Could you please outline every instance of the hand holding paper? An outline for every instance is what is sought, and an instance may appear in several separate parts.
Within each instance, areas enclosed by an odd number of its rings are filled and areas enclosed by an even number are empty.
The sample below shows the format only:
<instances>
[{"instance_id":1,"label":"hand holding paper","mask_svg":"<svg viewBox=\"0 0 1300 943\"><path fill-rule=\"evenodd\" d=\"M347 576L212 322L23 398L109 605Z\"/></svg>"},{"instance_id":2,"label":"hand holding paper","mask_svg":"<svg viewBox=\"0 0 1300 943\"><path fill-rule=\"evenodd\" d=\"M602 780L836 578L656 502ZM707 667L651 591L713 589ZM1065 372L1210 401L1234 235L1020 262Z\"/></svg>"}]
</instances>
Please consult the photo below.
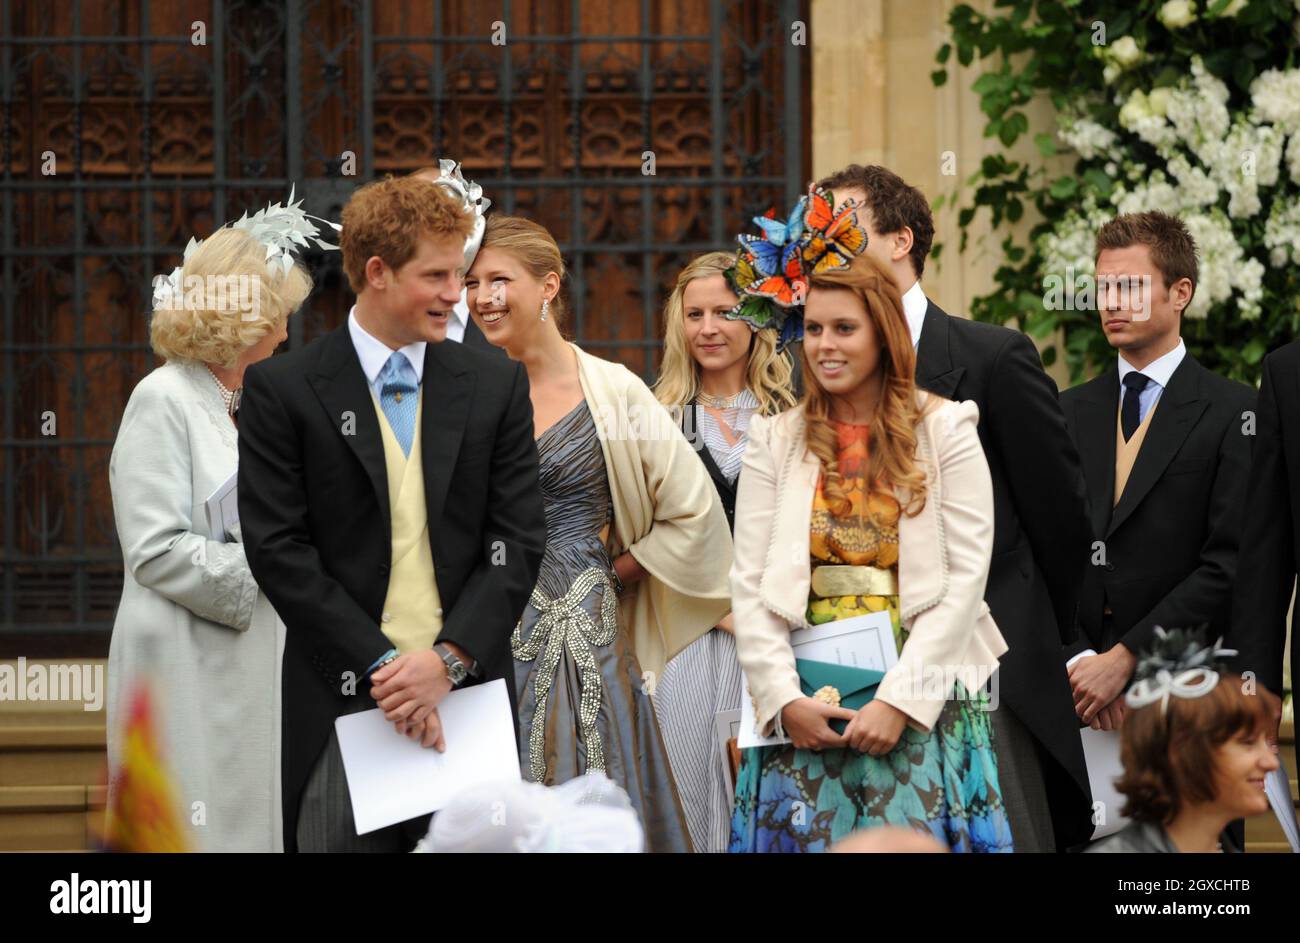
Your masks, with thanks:
<instances>
[{"instance_id":1,"label":"hand holding paper","mask_svg":"<svg viewBox=\"0 0 1300 943\"><path fill-rule=\"evenodd\" d=\"M363 834L440 809L457 793L487 782L520 779L519 761L509 700L504 679L451 692L440 702L437 714L445 740L446 752L437 752L398 734L378 709L338 717L335 724L358 834Z\"/></svg>"},{"instance_id":2,"label":"hand holding paper","mask_svg":"<svg viewBox=\"0 0 1300 943\"><path fill-rule=\"evenodd\" d=\"M801 689L807 698L788 705L782 710L782 725L788 733L793 729L800 730L800 737L791 739L762 735L757 729L756 716L747 680L743 678L742 713L738 746L744 748L793 742L800 747L800 739L809 744L819 739L811 725L815 723L838 737L833 743L826 739L823 745L808 748L844 747L848 742L840 735L854 715L854 708L863 707L874 694L875 688L888 670L896 664L898 656L890 614L882 611L793 631L790 637L799 672ZM805 704L823 686L835 687L841 697L841 707L829 712L812 709Z\"/></svg>"}]
</instances>

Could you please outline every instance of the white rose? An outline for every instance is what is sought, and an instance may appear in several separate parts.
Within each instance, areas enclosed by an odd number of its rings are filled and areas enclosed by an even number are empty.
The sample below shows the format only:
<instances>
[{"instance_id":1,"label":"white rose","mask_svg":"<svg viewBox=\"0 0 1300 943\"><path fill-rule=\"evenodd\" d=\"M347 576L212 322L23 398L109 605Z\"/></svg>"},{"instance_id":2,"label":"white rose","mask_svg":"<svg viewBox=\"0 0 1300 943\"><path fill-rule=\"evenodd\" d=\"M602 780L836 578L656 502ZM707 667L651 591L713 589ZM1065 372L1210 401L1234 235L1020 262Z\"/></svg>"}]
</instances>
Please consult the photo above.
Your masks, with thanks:
<instances>
[{"instance_id":1,"label":"white rose","mask_svg":"<svg viewBox=\"0 0 1300 943\"><path fill-rule=\"evenodd\" d=\"M1169 0L1161 6L1157 14L1158 18L1165 27L1172 30L1186 26L1197 20L1195 4L1189 0Z\"/></svg>"},{"instance_id":2,"label":"white rose","mask_svg":"<svg viewBox=\"0 0 1300 943\"><path fill-rule=\"evenodd\" d=\"M1162 117L1166 116L1172 93L1171 89L1162 87L1152 90L1147 97L1147 100L1151 114Z\"/></svg>"},{"instance_id":3,"label":"white rose","mask_svg":"<svg viewBox=\"0 0 1300 943\"><path fill-rule=\"evenodd\" d=\"M1110 58L1122 69L1128 69L1139 61L1143 55L1135 39L1130 36L1122 36L1110 45Z\"/></svg>"},{"instance_id":4,"label":"white rose","mask_svg":"<svg viewBox=\"0 0 1300 943\"><path fill-rule=\"evenodd\" d=\"M1152 113L1146 94L1140 89L1135 89L1119 112L1119 121L1122 127L1131 129L1136 127L1143 118L1150 117Z\"/></svg>"},{"instance_id":5,"label":"white rose","mask_svg":"<svg viewBox=\"0 0 1300 943\"><path fill-rule=\"evenodd\" d=\"M1103 78L1105 85L1113 84L1116 78L1118 78L1122 71L1119 66L1112 63L1108 63L1104 66L1103 73Z\"/></svg>"}]
</instances>

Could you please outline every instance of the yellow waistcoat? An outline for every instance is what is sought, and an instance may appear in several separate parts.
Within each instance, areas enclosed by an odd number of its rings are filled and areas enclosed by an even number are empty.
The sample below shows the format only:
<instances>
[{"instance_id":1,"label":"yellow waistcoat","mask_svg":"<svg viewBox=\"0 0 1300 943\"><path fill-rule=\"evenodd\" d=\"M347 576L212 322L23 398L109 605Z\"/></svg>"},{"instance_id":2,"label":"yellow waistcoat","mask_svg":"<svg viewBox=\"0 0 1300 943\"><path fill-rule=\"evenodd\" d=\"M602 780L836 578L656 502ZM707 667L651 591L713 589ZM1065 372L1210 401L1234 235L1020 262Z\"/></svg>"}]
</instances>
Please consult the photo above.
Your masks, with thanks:
<instances>
[{"instance_id":1,"label":"yellow waistcoat","mask_svg":"<svg viewBox=\"0 0 1300 943\"><path fill-rule=\"evenodd\" d=\"M384 449L389 497L392 540L390 577L380 627L384 634L402 654L432 647L442 628L442 612L429 538L421 454L421 417L424 398L421 394L417 408L414 433L409 457L405 455L377 399L375 403Z\"/></svg>"}]
</instances>

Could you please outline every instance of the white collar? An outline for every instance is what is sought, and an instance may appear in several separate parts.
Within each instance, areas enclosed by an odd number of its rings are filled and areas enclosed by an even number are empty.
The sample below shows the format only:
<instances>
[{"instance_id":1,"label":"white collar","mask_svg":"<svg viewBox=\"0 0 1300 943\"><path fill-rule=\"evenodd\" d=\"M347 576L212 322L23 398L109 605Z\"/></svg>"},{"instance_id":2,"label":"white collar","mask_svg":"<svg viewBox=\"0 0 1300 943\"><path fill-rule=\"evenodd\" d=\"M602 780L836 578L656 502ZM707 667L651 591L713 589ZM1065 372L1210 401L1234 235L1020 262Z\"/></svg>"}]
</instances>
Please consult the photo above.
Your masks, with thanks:
<instances>
[{"instance_id":1,"label":"white collar","mask_svg":"<svg viewBox=\"0 0 1300 943\"><path fill-rule=\"evenodd\" d=\"M1185 345L1180 336L1178 344L1174 349L1158 358L1140 371L1144 375L1162 389L1167 386L1173 374L1186 355ZM1121 352L1118 358L1119 381L1122 387L1124 377L1129 373L1138 370L1126 361Z\"/></svg>"},{"instance_id":2,"label":"white collar","mask_svg":"<svg viewBox=\"0 0 1300 943\"><path fill-rule=\"evenodd\" d=\"M368 383L373 386L380 372L394 351L365 330L356 319L355 304L350 311L348 319L349 332ZM426 341L417 341L402 347L398 350L404 354L415 370L417 382L421 382L425 356Z\"/></svg>"},{"instance_id":3,"label":"white collar","mask_svg":"<svg viewBox=\"0 0 1300 943\"><path fill-rule=\"evenodd\" d=\"M918 346L925 316L929 302L921 287L919 279L902 295L901 301L914 347Z\"/></svg>"}]
</instances>

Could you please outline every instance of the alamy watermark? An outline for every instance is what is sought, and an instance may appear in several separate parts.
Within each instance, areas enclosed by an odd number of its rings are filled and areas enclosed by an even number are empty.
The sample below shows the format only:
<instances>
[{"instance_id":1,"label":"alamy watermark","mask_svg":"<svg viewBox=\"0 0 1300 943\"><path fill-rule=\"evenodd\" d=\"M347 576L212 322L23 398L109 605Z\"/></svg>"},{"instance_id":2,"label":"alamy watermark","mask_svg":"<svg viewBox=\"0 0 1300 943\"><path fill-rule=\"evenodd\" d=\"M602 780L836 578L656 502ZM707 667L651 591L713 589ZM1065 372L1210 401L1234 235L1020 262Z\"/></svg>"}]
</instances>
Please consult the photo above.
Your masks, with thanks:
<instances>
[{"instance_id":1,"label":"alamy watermark","mask_svg":"<svg viewBox=\"0 0 1300 943\"><path fill-rule=\"evenodd\" d=\"M14 664L0 664L0 701L29 702L81 702L85 712L102 710L105 690L103 664L47 664L39 662L28 663L25 657L20 656Z\"/></svg>"},{"instance_id":2,"label":"alamy watermark","mask_svg":"<svg viewBox=\"0 0 1300 943\"><path fill-rule=\"evenodd\" d=\"M257 321L260 316L261 290L261 275L255 274L201 276L197 274L171 280L161 275L155 279L153 311L221 312L237 310L242 321Z\"/></svg>"},{"instance_id":3,"label":"alamy watermark","mask_svg":"<svg viewBox=\"0 0 1300 943\"><path fill-rule=\"evenodd\" d=\"M1043 277L1043 305L1045 310L1066 311L1131 311L1133 321L1144 321L1150 318L1152 291L1152 279L1147 276L1106 276L1099 279L1090 272L1078 272L1071 266L1067 266L1064 274L1050 273Z\"/></svg>"}]
</instances>

